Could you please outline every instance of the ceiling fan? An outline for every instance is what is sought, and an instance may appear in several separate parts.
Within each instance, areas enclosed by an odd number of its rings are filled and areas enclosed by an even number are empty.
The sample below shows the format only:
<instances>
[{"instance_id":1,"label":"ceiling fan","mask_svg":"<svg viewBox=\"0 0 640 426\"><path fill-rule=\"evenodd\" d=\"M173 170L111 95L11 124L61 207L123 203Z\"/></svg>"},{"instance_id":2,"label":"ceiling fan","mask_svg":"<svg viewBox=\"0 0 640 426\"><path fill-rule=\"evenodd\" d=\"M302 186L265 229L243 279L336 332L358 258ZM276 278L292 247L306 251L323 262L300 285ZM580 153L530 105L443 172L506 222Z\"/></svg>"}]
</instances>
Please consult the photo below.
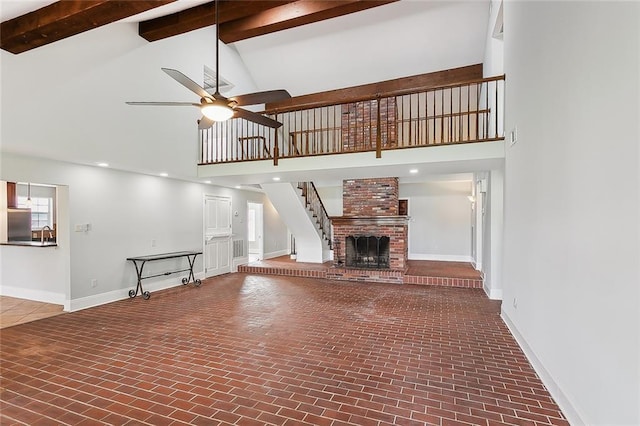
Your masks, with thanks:
<instances>
[{"instance_id":1,"label":"ceiling fan","mask_svg":"<svg viewBox=\"0 0 640 426\"><path fill-rule=\"evenodd\" d=\"M274 102L290 98L290 94L285 90L272 90L228 97L221 95L219 91L219 39L218 6L219 0L215 0L216 53L216 88L215 93L211 94L194 81L179 71L167 68L162 68L163 71L185 87L200 96L200 102L125 102L129 105L160 106L195 106L200 108L203 115L198 124L198 129L207 129L217 122L225 121L233 117L241 118L259 124L274 128L281 127L282 123L257 113L239 107L253 105Z\"/></svg>"}]
</instances>

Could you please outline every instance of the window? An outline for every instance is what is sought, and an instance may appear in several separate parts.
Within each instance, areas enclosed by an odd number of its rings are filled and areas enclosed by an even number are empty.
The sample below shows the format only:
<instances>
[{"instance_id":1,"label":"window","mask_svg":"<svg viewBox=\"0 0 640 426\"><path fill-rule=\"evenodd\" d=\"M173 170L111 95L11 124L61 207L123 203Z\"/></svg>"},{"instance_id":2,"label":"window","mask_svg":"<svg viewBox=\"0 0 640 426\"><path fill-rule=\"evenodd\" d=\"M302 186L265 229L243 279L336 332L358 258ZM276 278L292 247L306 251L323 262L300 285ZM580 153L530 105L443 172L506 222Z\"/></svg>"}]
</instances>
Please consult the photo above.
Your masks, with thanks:
<instances>
[{"instance_id":1,"label":"window","mask_svg":"<svg viewBox=\"0 0 640 426\"><path fill-rule=\"evenodd\" d=\"M45 226L53 227L53 219L52 215L53 205L53 199L46 197L31 197L31 210L32 230L41 229ZM18 199L18 208L29 208L27 201L27 197L19 196Z\"/></svg>"}]
</instances>

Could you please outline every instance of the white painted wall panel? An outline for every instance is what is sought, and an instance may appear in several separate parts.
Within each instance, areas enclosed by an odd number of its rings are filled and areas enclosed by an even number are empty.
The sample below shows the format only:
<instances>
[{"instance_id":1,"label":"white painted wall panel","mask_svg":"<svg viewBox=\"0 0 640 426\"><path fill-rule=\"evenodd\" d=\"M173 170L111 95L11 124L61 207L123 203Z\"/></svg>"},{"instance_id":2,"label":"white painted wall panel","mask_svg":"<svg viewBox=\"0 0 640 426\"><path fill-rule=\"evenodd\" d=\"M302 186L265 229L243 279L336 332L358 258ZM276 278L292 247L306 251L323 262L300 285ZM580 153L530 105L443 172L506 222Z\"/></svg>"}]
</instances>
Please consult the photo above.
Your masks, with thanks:
<instances>
[{"instance_id":1,"label":"white painted wall panel","mask_svg":"<svg viewBox=\"0 0 640 426\"><path fill-rule=\"evenodd\" d=\"M640 89L640 2L504 2L505 23L506 131L518 127L518 143L506 149L503 315L523 344L545 382L573 424L604 425L640 425L640 174L640 130L638 126Z\"/></svg>"}]
</instances>

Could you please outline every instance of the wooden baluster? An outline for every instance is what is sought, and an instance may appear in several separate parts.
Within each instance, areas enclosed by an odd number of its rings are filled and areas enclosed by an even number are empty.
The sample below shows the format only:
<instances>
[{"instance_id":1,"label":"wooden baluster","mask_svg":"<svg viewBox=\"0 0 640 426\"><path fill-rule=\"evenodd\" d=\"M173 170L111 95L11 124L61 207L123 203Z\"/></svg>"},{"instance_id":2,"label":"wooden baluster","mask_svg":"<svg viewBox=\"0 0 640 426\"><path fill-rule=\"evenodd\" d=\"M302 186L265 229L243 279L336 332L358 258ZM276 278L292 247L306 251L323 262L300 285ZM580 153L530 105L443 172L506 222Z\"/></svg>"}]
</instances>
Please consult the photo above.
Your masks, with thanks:
<instances>
[{"instance_id":1,"label":"wooden baluster","mask_svg":"<svg viewBox=\"0 0 640 426\"><path fill-rule=\"evenodd\" d=\"M454 141L452 140L453 134L453 88L449 88L450 94L450 103L449 124L449 130L448 141L450 142Z\"/></svg>"},{"instance_id":2,"label":"wooden baluster","mask_svg":"<svg viewBox=\"0 0 640 426\"><path fill-rule=\"evenodd\" d=\"M441 126L440 143L444 142L444 89L441 89Z\"/></svg>"},{"instance_id":3,"label":"wooden baluster","mask_svg":"<svg viewBox=\"0 0 640 426\"><path fill-rule=\"evenodd\" d=\"M376 129L377 129L376 136L376 158L381 158L381 150L382 146L381 133L381 122L380 124L381 119L380 102L381 101L380 97L378 97L376 103L377 124Z\"/></svg>"},{"instance_id":4,"label":"wooden baluster","mask_svg":"<svg viewBox=\"0 0 640 426\"><path fill-rule=\"evenodd\" d=\"M486 84L485 109L487 110L485 113L485 122L484 135L484 139L488 139L490 130L489 127L490 127L489 120L489 114L488 110L489 106L488 104L489 94L489 82L486 82Z\"/></svg>"},{"instance_id":5,"label":"wooden baluster","mask_svg":"<svg viewBox=\"0 0 640 426\"><path fill-rule=\"evenodd\" d=\"M274 134L273 143L273 154L274 166L277 166L278 164L279 157L280 153L279 146L278 135L279 129L273 129ZM278 113L276 113L275 116L275 120L278 121Z\"/></svg>"},{"instance_id":6,"label":"wooden baluster","mask_svg":"<svg viewBox=\"0 0 640 426\"><path fill-rule=\"evenodd\" d=\"M470 93L471 89L470 85L467 85L467 139L465 140L469 141L471 139L470 130L470 125L471 127L470 120L471 113L470 98Z\"/></svg>"},{"instance_id":7,"label":"wooden baluster","mask_svg":"<svg viewBox=\"0 0 640 426\"><path fill-rule=\"evenodd\" d=\"M462 113L462 87L458 87L458 118L457 122L458 126L458 141L462 141L463 137L463 127L462 122L463 118Z\"/></svg>"},{"instance_id":8,"label":"wooden baluster","mask_svg":"<svg viewBox=\"0 0 640 426\"><path fill-rule=\"evenodd\" d=\"M499 128L498 130L499 111L498 106L498 85L499 81L495 80L497 81L494 81L495 87L495 98L494 109L495 125L495 129L494 138L498 137Z\"/></svg>"},{"instance_id":9,"label":"wooden baluster","mask_svg":"<svg viewBox=\"0 0 640 426\"><path fill-rule=\"evenodd\" d=\"M476 94L476 106L475 104L476 110L476 131L475 136L476 140L480 139L479 126L479 115L480 105L481 87L477 84L475 84L477 93Z\"/></svg>"}]
</instances>

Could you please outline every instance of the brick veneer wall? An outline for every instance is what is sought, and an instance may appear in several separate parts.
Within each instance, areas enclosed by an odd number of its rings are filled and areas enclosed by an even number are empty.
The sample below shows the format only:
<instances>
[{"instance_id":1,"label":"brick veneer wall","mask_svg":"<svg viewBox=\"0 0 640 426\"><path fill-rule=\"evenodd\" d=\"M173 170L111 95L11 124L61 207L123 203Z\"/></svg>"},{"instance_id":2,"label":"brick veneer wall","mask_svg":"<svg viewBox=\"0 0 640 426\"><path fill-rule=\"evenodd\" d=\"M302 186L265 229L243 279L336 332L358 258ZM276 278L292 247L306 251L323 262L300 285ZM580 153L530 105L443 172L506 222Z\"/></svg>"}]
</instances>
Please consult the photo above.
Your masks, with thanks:
<instances>
[{"instance_id":1,"label":"brick veneer wall","mask_svg":"<svg viewBox=\"0 0 640 426\"><path fill-rule=\"evenodd\" d=\"M361 217L366 216L398 216L398 201L399 185L397 177L387 177L385 178L355 179L343 180L343 216Z\"/></svg>"},{"instance_id":2,"label":"brick veneer wall","mask_svg":"<svg viewBox=\"0 0 640 426\"><path fill-rule=\"evenodd\" d=\"M358 151L375 149L377 137L378 117L378 100L369 100L347 104L343 108L346 113L342 114L341 123L342 138L344 151ZM383 148L396 146L397 120L396 97L394 97L380 99L380 133L381 145Z\"/></svg>"}]
</instances>

